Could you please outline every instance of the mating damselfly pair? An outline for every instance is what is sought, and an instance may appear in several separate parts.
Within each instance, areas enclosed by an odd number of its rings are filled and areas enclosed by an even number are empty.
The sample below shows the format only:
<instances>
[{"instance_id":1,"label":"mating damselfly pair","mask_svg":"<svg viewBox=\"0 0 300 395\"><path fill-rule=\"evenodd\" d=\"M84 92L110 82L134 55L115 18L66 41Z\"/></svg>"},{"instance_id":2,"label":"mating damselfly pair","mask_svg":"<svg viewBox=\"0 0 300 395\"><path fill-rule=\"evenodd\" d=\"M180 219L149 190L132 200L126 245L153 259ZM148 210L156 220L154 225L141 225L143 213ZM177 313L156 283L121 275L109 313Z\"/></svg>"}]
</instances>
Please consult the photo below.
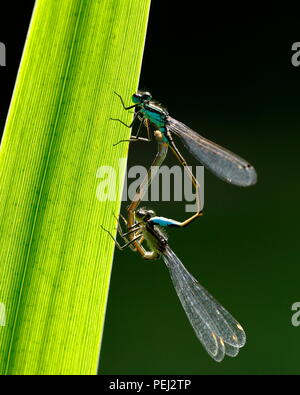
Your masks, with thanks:
<instances>
[{"instance_id":1,"label":"mating damselfly pair","mask_svg":"<svg viewBox=\"0 0 300 395\"><path fill-rule=\"evenodd\" d=\"M160 104L153 100L149 92L138 91L132 97L133 105L126 107L121 96L117 94L125 110L135 109L133 121L129 126L119 119L114 119L131 128L136 121L140 122L136 135L131 137L129 141L151 141L151 127L154 131L153 135L158 144L158 152L152 164L156 168L162 164L165 159L169 146L190 177L196 190L197 212L183 222L163 217L157 217L153 211L138 207L154 175L149 172L141 184L139 189L128 209L128 219L122 217L127 226L127 231L123 232L118 222L118 232L125 241L123 247L115 240L112 234L108 232L121 250L128 246L135 251L139 252L144 259L152 260L162 257L168 269L176 291L187 316L197 336L210 356L217 361L221 361L225 355L236 356L240 348L245 344L246 338L245 333L241 326L226 309L209 294L204 287L200 285L188 271L170 247L161 227L182 227L186 226L202 214L200 199L200 186L192 173L189 169L185 160L177 148L173 139L173 134L179 137L185 146L204 166L221 179L229 183L239 186L246 187L256 183L257 178L255 169L245 160L228 150L206 139L182 123L169 116L168 111ZM140 136L142 126L146 126L147 138ZM149 250L145 249L142 244L146 240Z\"/></svg>"}]
</instances>

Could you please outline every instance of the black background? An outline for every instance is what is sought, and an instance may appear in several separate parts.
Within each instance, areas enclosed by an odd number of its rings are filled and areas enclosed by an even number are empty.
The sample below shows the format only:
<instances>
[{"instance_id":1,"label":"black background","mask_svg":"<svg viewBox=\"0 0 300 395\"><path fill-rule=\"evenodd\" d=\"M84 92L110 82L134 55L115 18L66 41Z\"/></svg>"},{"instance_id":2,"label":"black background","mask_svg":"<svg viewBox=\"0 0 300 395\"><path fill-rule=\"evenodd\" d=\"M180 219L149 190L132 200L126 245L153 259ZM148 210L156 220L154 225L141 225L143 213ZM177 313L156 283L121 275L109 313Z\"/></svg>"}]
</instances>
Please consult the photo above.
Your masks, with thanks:
<instances>
[{"instance_id":1,"label":"black background","mask_svg":"<svg viewBox=\"0 0 300 395\"><path fill-rule=\"evenodd\" d=\"M175 2L154 0L152 4L140 83L140 87L150 90L155 98L167 105L172 116L197 130L202 134L248 159L257 169L259 180L257 186L247 189L239 189L223 183L207 172L205 178L205 217L185 230L170 230L170 244L189 269L242 323L247 333L248 342L238 357L217 364L209 358L198 343L182 311L163 264L144 262L129 250L123 254L117 252L114 263L101 358L101 373L131 374L270 373L299 373L300 329L291 325L291 304L300 300L299 281L299 102L300 69L291 65L291 45L300 39L299 17L294 5L286 3L277 8L272 4L245 3L239 8L230 3L221 8L216 2L210 8L202 2ZM0 126L3 130L34 2L26 0L8 8L1 7L0 41L7 47L7 67L0 67ZM129 164L149 164L156 145L148 158L142 148L131 147ZM177 218L181 216L182 208L175 204L155 204L159 214ZM189 155L185 155L191 164L197 164Z\"/></svg>"}]
</instances>

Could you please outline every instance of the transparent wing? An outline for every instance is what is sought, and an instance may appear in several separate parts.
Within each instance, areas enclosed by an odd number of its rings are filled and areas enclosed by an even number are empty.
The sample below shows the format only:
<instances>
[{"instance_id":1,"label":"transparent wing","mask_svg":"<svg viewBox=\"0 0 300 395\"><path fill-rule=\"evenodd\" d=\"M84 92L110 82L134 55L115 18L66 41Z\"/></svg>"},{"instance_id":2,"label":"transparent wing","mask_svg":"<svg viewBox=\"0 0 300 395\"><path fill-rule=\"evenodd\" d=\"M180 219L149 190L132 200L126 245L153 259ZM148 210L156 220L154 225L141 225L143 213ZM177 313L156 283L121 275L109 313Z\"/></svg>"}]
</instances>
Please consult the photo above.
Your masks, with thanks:
<instances>
[{"instance_id":1,"label":"transparent wing","mask_svg":"<svg viewBox=\"0 0 300 395\"><path fill-rule=\"evenodd\" d=\"M226 182L240 186L249 186L255 184L257 180L257 175L254 167L240 157L228 150L218 145L203 137L182 123L169 116L168 119L168 126L169 130L179 136L185 146L191 153L194 157L214 174Z\"/></svg>"},{"instance_id":2,"label":"transparent wing","mask_svg":"<svg viewBox=\"0 0 300 395\"><path fill-rule=\"evenodd\" d=\"M225 354L232 357L237 355L240 347L244 346L246 339L245 332L241 326L227 310L208 293L187 270L182 263L168 245L164 254L163 258L168 268L176 291L188 318L198 338L201 342L206 350L216 361L220 361L224 358Z\"/></svg>"}]
</instances>

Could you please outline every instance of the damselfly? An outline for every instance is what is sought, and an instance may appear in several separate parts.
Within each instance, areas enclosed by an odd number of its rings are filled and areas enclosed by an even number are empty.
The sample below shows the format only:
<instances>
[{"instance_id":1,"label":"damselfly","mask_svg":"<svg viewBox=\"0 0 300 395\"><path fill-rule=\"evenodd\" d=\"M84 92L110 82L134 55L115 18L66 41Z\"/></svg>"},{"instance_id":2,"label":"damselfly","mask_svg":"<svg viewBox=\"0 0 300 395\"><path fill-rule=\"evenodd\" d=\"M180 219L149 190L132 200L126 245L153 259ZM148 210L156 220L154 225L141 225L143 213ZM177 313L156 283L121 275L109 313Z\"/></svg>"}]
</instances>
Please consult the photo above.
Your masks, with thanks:
<instances>
[{"instance_id":1,"label":"damselfly","mask_svg":"<svg viewBox=\"0 0 300 395\"><path fill-rule=\"evenodd\" d=\"M135 250L133 244L138 243L141 247L139 251L144 259L152 260L162 257L169 271L175 289L185 312L198 338L210 356L218 362L222 361L225 355L233 357L238 354L239 348L243 347L246 341L246 336L242 327L228 311L201 285L197 281L187 270L179 259L169 246L166 236L161 230L161 226L174 226L174 221L163 217L157 217L153 211L141 208L135 212L135 216L136 222L127 233L123 233L119 223L118 224L118 231L122 238L125 240L126 244L122 246L116 241L111 233L105 229L114 240L118 248L122 250L128 246ZM146 240L151 251L145 250L141 243ZM127 237L134 232L134 239L130 240Z\"/></svg>"},{"instance_id":2,"label":"damselfly","mask_svg":"<svg viewBox=\"0 0 300 395\"><path fill-rule=\"evenodd\" d=\"M172 137L172 133L178 136L186 147L192 154L195 158L214 174L221 179L229 183L239 186L246 187L255 184L257 180L256 172L252 165L237 155L201 136L190 128L170 116L166 108L152 99L152 95L149 92L139 91L132 95L133 105L126 107L121 96L116 93L118 95L125 110L135 108L136 110L133 121L130 125L127 125L119 119L114 119L121 122L126 126L131 128L136 120L141 121L137 134L131 137L130 141L135 141L140 139L149 141L149 130L147 139L139 137L141 126L147 119L155 128L161 132L163 141L169 145L175 153L179 160L186 163L176 147Z\"/></svg>"}]
</instances>

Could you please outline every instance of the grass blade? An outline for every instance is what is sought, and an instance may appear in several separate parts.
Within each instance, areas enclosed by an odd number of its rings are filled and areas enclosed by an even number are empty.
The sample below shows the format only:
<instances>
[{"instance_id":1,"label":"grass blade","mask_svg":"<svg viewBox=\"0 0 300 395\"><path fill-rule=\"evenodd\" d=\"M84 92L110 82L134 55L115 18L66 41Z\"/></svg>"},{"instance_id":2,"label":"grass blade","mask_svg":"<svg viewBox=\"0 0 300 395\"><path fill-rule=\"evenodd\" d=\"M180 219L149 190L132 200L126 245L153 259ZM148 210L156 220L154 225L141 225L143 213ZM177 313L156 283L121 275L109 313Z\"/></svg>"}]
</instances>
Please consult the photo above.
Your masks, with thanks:
<instances>
[{"instance_id":1,"label":"grass blade","mask_svg":"<svg viewBox=\"0 0 300 395\"><path fill-rule=\"evenodd\" d=\"M114 89L126 97L137 89L145 37L150 1L121 0L107 1L71 0L60 2L53 0L37 0L35 7L7 120L0 155L0 216L1 220L0 261L0 303L5 304L6 326L0 326L0 374L96 374L107 299L114 245L112 241L100 228L100 223L112 230L114 222L112 212L118 213L125 169L123 159L127 157L128 144L113 146L114 142L129 137L130 130L115 122L109 121L110 116L117 116L130 123L131 114L125 115L119 102L113 93ZM95 197L102 180L98 178L100 166L108 166L116 176L117 193L110 200L100 201Z\"/></svg>"}]
</instances>

